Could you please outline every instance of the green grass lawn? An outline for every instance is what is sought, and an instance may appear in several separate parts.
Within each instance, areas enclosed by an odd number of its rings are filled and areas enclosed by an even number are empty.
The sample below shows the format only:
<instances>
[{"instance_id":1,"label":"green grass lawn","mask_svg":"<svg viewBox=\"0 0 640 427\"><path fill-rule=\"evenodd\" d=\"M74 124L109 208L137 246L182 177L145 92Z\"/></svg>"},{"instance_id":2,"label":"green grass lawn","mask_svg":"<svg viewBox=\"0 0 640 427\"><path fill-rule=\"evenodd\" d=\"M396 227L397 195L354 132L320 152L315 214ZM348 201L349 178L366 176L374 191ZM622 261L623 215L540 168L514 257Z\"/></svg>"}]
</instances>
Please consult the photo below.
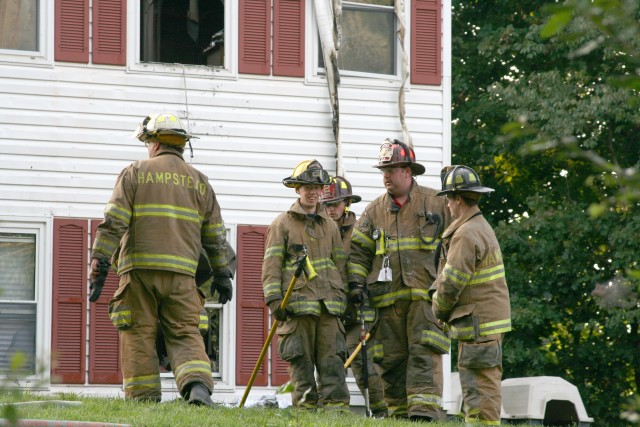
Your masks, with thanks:
<instances>
[{"instance_id":1,"label":"green grass lawn","mask_svg":"<svg viewBox=\"0 0 640 427\"><path fill-rule=\"evenodd\" d=\"M383 419L370 419L358 414L339 415L331 413L312 413L291 408L281 409L250 407L241 408L220 406L214 409L205 407L192 406L181 400L176 400L158 404L133 402L118 398L96 398L82 397L72 394L44 396L27 393L1 392L0 397L0 415L11 418L13 413L20 419L57 420L111 423L116 424L126 424L134 426L231 426L235 427L272 426L386 426L384 427L420 425L409 421ZM457 422L443 422L438 424L428 424L440 427L448 426L453 427L463 425ZM70 406L56 403L62 400L81 403ZM23 404L27 401L50 401L45 404Z\"/></svg>"}]
</instances>

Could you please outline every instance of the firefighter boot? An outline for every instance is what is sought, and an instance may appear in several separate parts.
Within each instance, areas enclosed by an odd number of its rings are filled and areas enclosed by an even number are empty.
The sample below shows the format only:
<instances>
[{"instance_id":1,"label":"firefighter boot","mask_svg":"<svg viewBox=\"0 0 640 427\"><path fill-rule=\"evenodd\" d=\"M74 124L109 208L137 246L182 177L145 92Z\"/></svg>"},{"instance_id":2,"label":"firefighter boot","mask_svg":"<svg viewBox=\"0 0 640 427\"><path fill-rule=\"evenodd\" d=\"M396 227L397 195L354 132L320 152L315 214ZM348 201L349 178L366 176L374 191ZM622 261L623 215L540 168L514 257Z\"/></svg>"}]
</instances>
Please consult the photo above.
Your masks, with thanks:
<instances>
[{"instance_id":1,"label":"firefighter boot","mask_svg":"<svg viewBox=\"0 0 640 427\"><path fill-rule=\"evenodd\" d=\"M210 393L207 387L201 383L197 382L193 383L189 389L187 396L188 402L189 404L201 406L202 405L212 407L213 403L210 397Z\"/></svg>"}]
</instances>

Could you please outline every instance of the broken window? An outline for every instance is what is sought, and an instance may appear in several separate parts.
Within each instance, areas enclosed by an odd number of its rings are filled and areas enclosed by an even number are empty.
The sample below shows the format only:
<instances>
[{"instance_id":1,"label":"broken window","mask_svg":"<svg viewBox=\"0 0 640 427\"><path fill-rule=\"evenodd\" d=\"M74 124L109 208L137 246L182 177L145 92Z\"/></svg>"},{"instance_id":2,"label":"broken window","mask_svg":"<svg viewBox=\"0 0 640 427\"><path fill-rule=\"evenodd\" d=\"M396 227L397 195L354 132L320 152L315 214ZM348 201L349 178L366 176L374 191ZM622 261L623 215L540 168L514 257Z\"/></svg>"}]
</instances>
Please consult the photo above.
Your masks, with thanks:
<instances>
[{"instance_id":1,"label":"broken window","mask_svg":"<svg viewBox=\"0 0 640 427\"><path fill-rule=\"evenodd\" d=\"M396 28L393 0L356 0L342 2L342 38L338 58L340 70L377 74L393 75L397 74L396 59L396 40L395 36ZM320 67L325 67L320 47L319 62Z\"/></svg>"},{"instance_id":2,"label":"broken window","mask_svg":"<svg viewBox=\"0 0 640 427\"><path fill-rule=\"evenodd\" d=\"M140 40L142 62L170 63L218 66L224 66L224 0L142 0L140 4L141 29Z\"/></svg>"}]
</instances>

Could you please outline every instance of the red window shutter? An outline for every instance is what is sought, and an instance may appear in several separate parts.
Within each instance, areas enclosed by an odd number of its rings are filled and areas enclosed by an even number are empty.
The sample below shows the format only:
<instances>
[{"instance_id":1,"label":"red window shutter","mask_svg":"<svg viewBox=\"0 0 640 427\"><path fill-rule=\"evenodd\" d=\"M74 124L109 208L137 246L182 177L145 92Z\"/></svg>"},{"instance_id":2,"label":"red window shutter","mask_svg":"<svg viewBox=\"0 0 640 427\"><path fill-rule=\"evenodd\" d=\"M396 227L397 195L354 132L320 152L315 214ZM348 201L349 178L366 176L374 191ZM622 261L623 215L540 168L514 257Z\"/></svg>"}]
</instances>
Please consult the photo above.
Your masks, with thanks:
<instances>
[{"instance_id":1,"label":"red window shutter","mask_svg":"<svg viewBox=\"0 0 640 427\"><path fill-rule=\"evenodd\" d=\"M94 64L126 65L126 0L93 0L93 11L92 15L93 27L92 35L93 34L92 60Z\"/></svg>"},{"instance_id":2,"label":"red window shutter","mask_svg":"<svg viewBox=\"0 0 640 427\"><path fill-rule=\"evenodd\" d=\"M109 271L101 296L96 302L90 304L89 352L89 384L122 384L122 376L119 355L119 336L118 332L109 319L108 308L109 301L117 289L119 282L118 277L113 271ZM91 247L95 239L97 227L102 219L91 220Z\"/></svg>"},{"instance_id":3,"label":"red window shutter","mask_svg":"<svg viewBox=\"0 0 640 427\"><path fill-rule=\"evenodd\" d=\"M305 2L302 0L275 0L274 5L274 55L273 74L281 76L304 77L304 73L305 17Z\"/></svg>"},{"instance_id":4,"label":"red window shutter","mask_svg":"<svg viewBox=\"0 0 640 427\"><path fill-rule=\"evenodd\" d=\"M271 10L270 1L260 0L239 0L239 73L270 75L270 66Z\"/></svg>"},{"instance_id":5,"label":"red window shutter","mask_svg":"<svg viewBox=\"0 0 640 427\"><path fill-rule=\"evenodd\" d=\"M238 252L237 289L237 318L236 381L238 385L247 385L255 367L268 334L267 328L268 310L264 302L261 274L267 227L247 226L238 226ZM268 381L268 360L265 356L253 384L259 386L266 386Z\"/></svg>"},{"instance_id":6,"label":"red window shutter","mask_svg":"<svg viewBox=\"0 0 640 427\"><path fill-rule=\"evenodd\" d=\"M75 219L54 219L53 295L52 320L52 383L84 384L85 378L86 312L87 296L87 247L88 225L87 220Z\"/></svg>"},{"instance_id":7,"label":"red window shutter","mask_svg":"<svg viewBox=\"0 0 640 427\"><path fill-rule=\"evenodd\" d=\"M55 5L55 60L59 61L89 63L89 0L56 0Z\"/></svg>"},{"instance_id":8,"label":"red window shutter","mask_svg":"<svg viewBox=\"0 0 640 427\"><path fill-rule=\"evenodd\" d=\"M412 43L411 54L411 82L415 84L441 85L442 76L441 46L442 42L441 31L441 0L412 0L411 27L411 39Z\"/></svg>"}]
</instances>

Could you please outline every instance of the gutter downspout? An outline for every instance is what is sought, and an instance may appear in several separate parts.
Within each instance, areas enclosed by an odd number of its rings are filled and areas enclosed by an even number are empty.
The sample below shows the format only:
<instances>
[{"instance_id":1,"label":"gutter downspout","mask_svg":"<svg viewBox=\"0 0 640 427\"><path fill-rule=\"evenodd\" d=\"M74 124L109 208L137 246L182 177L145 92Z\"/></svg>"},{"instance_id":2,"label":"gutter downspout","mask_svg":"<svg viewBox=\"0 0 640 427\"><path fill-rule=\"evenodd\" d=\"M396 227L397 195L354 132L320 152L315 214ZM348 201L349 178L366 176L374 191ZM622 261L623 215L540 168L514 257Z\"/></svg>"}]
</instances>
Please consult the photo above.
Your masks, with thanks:
<instances>
[{"instance_id":1,"label":"gutter downspout","mask_svg":"<svg viewBox=\"0 0 640 427\"><path fill-rule=\"evenodd\" d=\"M329 93L329 99L332 110L332 129L336 146L336 175L344 176L344 172L342 148L340 137L340 126L339 109L338 86L340 82L340 77L338 63L338 53L341 41L341 26L342 4L342 0L314 0L315 11L325 67L327 82Z\"/></svg>"},{"instance_id":2,"label":"gutter downspout","mask_svg":"<svg viewBox=\"0 0 640 427\"><path fill-rule=\"evenodd\" d=\"M404 0L394 0L394 9L398 24L398 28L397 35L400 43L402 56L401 63L401 84L398 95L398 106L399 116L403 137L403 142L413 149L413 145L412 138L405 120L405 89L406 83L409 77L408 60L405 48L406 21L404 12L405 8L405 4Z\"/></svg>"}]
</instances>

